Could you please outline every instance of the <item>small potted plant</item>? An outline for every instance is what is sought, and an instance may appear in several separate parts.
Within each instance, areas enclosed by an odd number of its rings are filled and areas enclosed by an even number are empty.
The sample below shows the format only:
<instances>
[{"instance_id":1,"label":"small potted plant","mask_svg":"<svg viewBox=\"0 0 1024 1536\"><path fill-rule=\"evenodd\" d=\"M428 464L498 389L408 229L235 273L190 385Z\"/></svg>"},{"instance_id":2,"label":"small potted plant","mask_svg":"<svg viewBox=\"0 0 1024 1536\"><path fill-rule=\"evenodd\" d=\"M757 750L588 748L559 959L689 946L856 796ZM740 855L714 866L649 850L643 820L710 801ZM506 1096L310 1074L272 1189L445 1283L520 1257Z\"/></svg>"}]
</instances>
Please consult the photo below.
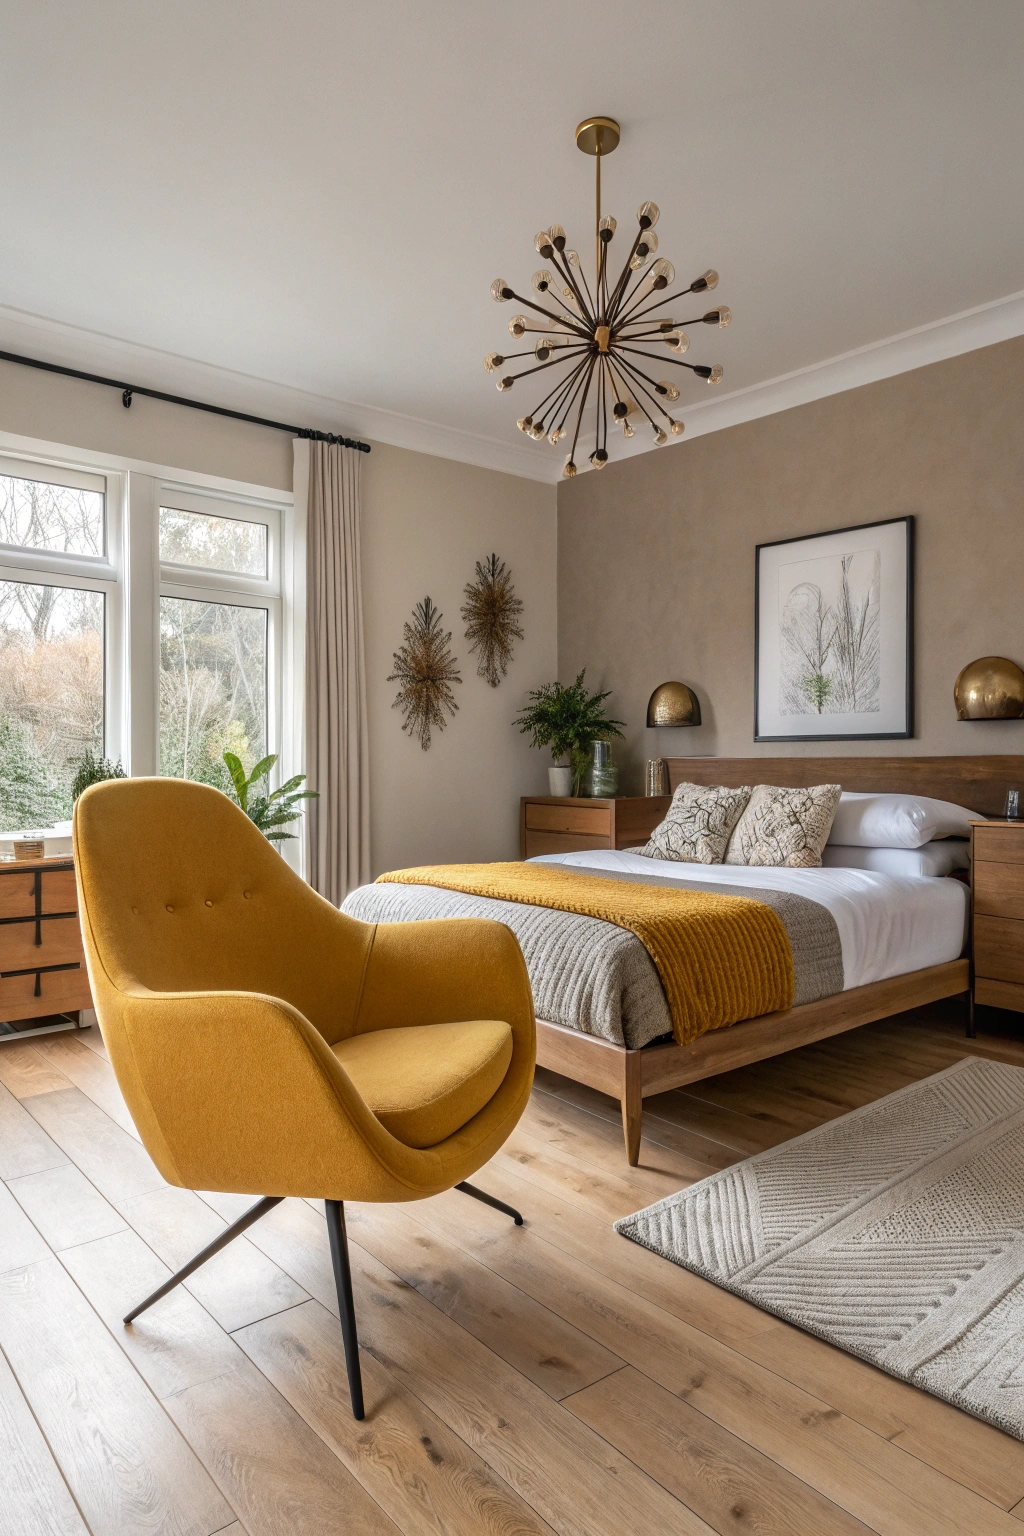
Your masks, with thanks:
<instances>
[{"instance_id":1,"label":"small potted plant","mask_svg":"<svg viewBox=\"0 0 1024 1536\"><path fill-rule=\"evenodd\" d=\"M231 777L235 802L270 842L295 839L296 834L283 828L303 814L296 804L302 799L318 797L318 792L298 789L305 779L305 775L296 775L272 793L269 788L269 776L277 760L277 754L266 756L257 763L248 778L238 754L225 750L222 756ZM258 790L254 787L264 781Z\"/></svg>"},{"instance_id":2,"label":"small potted plant","mask_svg":"<svg viewBox=\"0 0 1024 1536\"><path fill-rule=\"evenodd\" d=\"M533 747L550 749L555 765L548 769L551 796L578 795L588 766L591 743L623 736L622 723L605 715L604 702L610 695L610 690L591 694L585 689L585 668L569 686L554 682L529 693L530 705L514 723L523 734L530 733Z\"/></svg>"}]
</instances>

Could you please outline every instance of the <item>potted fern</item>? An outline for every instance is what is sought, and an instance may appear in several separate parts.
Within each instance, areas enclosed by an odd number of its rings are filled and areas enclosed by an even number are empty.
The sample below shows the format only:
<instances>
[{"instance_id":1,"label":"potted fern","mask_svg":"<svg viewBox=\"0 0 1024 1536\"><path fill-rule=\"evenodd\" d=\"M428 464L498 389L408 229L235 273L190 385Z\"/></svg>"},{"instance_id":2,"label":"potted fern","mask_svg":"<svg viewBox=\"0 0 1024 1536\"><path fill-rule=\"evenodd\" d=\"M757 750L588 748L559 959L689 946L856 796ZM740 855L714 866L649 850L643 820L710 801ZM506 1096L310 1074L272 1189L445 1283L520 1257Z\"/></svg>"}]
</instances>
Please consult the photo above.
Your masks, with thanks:
<instances>
[{"instance_id":1,"label":"potted fern","mask_svg":"<svg viewBox=\"0 0 1024 1536\"><path fill-rule=\"evenodd\" d=\"M604 704L610 696L610 690L590 694L586 688L584 668L572 684L551 683L529 693L530 705L515 722L522 734L530 733L535 748L549 748L555 763L549 770L549 785L552 796L579 795L592 743L623 736L623 722L606 716Z\"/></svg>"}]
</instances>

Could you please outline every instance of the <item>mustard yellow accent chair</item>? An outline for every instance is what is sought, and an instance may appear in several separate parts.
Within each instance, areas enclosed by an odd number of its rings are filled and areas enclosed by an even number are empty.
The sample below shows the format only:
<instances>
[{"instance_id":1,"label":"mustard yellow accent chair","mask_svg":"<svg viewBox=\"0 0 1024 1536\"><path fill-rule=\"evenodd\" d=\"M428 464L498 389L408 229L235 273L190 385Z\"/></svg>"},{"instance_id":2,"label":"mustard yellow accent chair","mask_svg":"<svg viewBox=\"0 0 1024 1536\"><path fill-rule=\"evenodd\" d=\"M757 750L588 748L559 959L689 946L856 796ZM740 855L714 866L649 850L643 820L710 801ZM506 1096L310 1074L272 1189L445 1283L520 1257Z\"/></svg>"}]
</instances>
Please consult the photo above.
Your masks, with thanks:
<instances>
[{"instance_id":1,"label":"mustard yellow accent chair","mask_svg":"<svg viewBox=\"0 0 1024 1536\"><path fill-rule=\"evenodd\" d=\"M524 1111L536 1064L534 1014L525 964L515 936L499 922L465 919L372 925L345 916L303 882L241 811L215 789L184 781L154 778L105 782L88 789L75 806L74 843L82 928L95 1009L115 1073L142 1140L165 1180L180 1187L260 1195L258 1204L124 1319L131 1320L287 1195L325 1199L355 1415L364 1416L343 1207L344 1200L406 1202L458 1187L522 1222L518 1213L464 1182L500 1148Z\"/></svg>"}]
</instances>

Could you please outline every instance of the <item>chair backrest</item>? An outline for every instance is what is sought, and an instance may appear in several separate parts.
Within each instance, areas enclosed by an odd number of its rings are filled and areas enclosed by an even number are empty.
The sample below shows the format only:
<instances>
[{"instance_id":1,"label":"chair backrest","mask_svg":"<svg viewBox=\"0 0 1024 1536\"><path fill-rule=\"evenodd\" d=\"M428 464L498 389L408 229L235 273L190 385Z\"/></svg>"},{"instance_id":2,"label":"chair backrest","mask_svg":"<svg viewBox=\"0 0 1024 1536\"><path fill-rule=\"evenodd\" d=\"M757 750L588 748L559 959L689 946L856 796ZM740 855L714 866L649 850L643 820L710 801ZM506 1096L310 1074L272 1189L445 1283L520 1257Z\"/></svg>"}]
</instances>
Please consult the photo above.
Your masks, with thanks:
<instances>
[{"instance_id":1,"label":"chair backrest","mask_svg":"<svg viewBox=\"0 0 1024 1536\"><path fill-rule=\"evenodd\" d=\"M105 981L122 992L140 987L158 992L242 990L280 998L294 1006L332 1043L350 1033L374 928L346 917L303 882L253 824L227 797L211 787L169 778L140 778L107 782L88 789L76 805L74 831L80 902L98 1009Z\"/></svg>"}]
</instances>

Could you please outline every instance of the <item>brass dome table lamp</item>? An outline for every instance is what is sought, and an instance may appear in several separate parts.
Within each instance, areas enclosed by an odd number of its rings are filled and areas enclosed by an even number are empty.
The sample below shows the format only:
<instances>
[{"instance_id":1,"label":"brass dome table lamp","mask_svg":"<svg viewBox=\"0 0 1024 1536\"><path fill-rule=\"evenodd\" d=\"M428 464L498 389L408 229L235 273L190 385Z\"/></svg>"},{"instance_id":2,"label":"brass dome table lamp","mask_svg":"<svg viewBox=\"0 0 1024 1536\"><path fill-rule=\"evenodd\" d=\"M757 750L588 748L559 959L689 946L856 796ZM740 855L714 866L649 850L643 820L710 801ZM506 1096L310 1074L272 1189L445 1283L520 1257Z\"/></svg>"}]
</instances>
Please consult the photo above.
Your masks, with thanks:
<instances>
[{"instance_id":1,"label":"brass dome table lamp","mask_svg":"<svg viewBox=\"0 0 1024 1536\"><path fill-rule=\"evenodd\" d=\"M686 685L677 681L669 681L658 686L651 695L648 706L646 723L648 727L670 727L701 726L700 704L694 692Z\"/></svg>"},{"instance_id":2,"label":"brass dome table lamp","mask_svg":"<svg viewBox=\"0 0 1024 1536\"><path fill-rule=\"evenodd\" d=\"M1024 672L1018 665L1004 657L988 656L975 660L962 669L954 684L954 699L959 721L1024 719Z\"/></svg>"}]
</instances>

